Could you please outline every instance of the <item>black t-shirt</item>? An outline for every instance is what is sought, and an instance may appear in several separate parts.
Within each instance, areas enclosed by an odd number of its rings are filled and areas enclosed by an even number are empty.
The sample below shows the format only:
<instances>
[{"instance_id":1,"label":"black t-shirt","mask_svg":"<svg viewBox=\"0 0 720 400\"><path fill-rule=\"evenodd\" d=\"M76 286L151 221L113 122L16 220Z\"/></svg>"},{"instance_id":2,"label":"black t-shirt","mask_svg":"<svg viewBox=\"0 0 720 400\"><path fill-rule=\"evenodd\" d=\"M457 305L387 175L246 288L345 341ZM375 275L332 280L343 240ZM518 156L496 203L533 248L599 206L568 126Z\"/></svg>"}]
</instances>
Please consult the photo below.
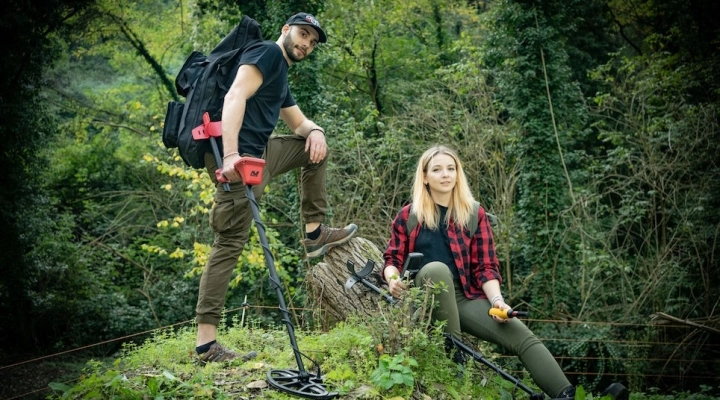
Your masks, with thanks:
<instances>
[{"instance_id":1,"label":"black t-shirt","mask_svg":"<svg viewBox=\"0 0 720 400\"><path fill-rule=\"evenodd\" d=\"M438 206L440 211L439 220L439 227L432 231L423 224L415 242L415 251L423 254L423 263L426 264L435 261L442 262L448 266L455 280L459 280L459 273L454 261L453 255L450 246L449 237L447 231L447 226L445 220L447 212L447 207Z\"/></svg>"},{"instance_id":2,"label":"black t-shirt","mask_svg":"<svg viewBox=\"0 0 720 400\"><path fill-rule=\"evenodd\" d=\"M290 107L296 104L290 92L288 84L288 64L280 48L274 41L264 41L245 49L238 65L255 65L263 75L263 82L254 95L247 100L245 113L241 130L239 134L239 154L250 154L255 157L261 157L269 139L279 120L280 109Z\"/></svg>"}]
</instances>

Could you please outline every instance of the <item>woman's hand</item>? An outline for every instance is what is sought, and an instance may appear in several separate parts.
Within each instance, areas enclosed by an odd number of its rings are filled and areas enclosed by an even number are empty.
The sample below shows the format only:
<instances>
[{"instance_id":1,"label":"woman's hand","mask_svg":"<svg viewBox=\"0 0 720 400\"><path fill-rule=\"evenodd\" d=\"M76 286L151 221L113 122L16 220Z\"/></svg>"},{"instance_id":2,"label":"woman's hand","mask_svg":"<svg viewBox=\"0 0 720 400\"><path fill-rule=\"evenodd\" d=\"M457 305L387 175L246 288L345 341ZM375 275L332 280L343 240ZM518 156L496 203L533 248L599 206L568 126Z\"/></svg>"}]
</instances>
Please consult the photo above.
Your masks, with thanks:
<instances>
[{"instance_id":1,"label":"woman's hand","mask_svg":"<svg viewBox=\"0 0 720 400\"><path fill-rule=\"evenodd\" d=\"M487 295L491 308L498 308L502 310L508 309L512 308L507 304L505 303L504 299L500 290L500 282L496 279L485 281L482 285L483 292ZM507 319L492 315L492 317L496 322L501 323L506 323Z\"/></svg>"},{"instance_id":2,"label":"woman's hand","mask_svg":"<svg viewBox=\"0 0 720 400\"><path fill-rule=\"evenodd\" d=\"M492 305L490 305L494 308L498 308L502 310L510 309L511 307L506 303L505 303L503 299L500 299L494 302L496 303ZM509 319L499 317L495 315L492 315L492 317L496 322L501 323L507 323Z\"/></svg>"},{"instance_id":3,"label":"woman's hand","mask_svg":"<svg viewBox=\"0 0 720 400\"><path fill-rule=\"evenodd\" d=\"M388 283L389 293L395 298L400 298L405 290L407 290L407 287L400 277L396 275L389 278Z\"/></svg>"}]
</instances>

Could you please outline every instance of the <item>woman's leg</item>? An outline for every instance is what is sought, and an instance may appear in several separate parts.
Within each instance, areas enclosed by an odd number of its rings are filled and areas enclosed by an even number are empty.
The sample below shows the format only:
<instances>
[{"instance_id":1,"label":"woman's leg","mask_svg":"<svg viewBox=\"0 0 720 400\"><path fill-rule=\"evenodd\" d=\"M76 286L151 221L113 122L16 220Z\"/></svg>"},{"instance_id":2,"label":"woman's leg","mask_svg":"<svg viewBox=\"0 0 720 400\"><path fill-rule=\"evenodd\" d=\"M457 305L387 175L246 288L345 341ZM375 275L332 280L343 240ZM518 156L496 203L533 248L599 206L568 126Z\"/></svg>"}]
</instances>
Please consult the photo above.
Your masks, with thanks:
<instances>
[{"instance_id":1,"label":"woman's leg","mask_svg":"<svg viewBox=\"0 0 720 400\"><path fill-rule=\"evenodd\" d=\"M518 356L521 362L530 373L533 379L542 390L549 395L554 397L571 385L563 372L552 355L541 341L518 318L511 318L505 323L498 323L488 315L490 305L488 299L479 299L471 300L466 298L462 290L457 290L455 294L462 330L480 339L503 346L513 354Z\"/></svg>"},{"instance_id":2,"label":"woman's leg","mask_svg":"<svg viewBox=\"0 0 720 400\"><path fill-rule=\"evenodd\" d=\"M433 320L447 321L445 332L459 338L460 336L460 319L455 298L455 289L454 280L449 268L444 263L438 262L432 262L423 266L414 278L414 283L416 287L424 287L426 280L435 284L439 282L444 282L448 289L436 295L438 302L438 307L434 309L432 314Z\"/></svg>"}]
</instances>

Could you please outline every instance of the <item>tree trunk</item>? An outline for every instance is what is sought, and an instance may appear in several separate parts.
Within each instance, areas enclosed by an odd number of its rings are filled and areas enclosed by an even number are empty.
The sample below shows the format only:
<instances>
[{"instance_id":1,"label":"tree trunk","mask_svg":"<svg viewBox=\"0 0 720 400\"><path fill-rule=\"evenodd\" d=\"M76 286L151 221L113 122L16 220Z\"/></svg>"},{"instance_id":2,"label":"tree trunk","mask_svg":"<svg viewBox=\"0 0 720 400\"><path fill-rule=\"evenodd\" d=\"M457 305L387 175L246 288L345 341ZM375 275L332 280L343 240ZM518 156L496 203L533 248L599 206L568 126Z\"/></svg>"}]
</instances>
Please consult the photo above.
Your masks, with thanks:
<instances>
[{"instance_id":1,"label":"tree trunk","mask_svg":"<svg viewBox=\"0 0 720 400\"><path fill-rule=\"evenodd\" d=\"M351 275L347 265L351 262L354 266L354 270L358 272L364 268L368 262L374 262L373 272L363 278L383 291L387 291L387 286L380 276L383 264L382 253L372 242L357 236L344 245L333 248L324 256L323 261L312 267L306 277L309 293L313 300L315 309L337 321L342 321L352 314L367 316L377 315L379 302L385 301L382 296L366 286L359 280L353 284L347 282Z\"/></svg>"}]
</instances>

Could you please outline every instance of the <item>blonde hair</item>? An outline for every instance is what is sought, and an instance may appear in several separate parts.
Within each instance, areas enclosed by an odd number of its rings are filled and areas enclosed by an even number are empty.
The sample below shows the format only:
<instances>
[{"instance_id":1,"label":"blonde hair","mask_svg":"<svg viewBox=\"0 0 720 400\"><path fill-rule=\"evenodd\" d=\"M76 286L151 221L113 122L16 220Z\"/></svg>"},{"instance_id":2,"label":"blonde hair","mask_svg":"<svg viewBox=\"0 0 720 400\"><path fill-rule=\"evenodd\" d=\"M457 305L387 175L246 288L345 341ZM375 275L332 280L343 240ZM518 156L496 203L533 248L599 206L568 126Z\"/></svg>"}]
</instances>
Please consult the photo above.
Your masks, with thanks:
<instances>
[{"instance_id":1,"label":"blonde hair","mask_svg":"<svg viewBox=\"0 0 720 400\"><path fill-rule=\"evenodd\" d=\"M429 188L424 183L425 175L432 159L439 154L444 154L449 156L454 160L456 168L456 183L452 191L445 223L449 223L451 217L456 225L460 225L466 228L468 224L475 200L471 192L461 163L455 151L445 146L439 145L432 147L425 151L418 161L412 191L412 211L417 217L418 223L423 223L430 229L436 229L439 224L439 210L431 196Z\"/></svg>"}]
</instances>

